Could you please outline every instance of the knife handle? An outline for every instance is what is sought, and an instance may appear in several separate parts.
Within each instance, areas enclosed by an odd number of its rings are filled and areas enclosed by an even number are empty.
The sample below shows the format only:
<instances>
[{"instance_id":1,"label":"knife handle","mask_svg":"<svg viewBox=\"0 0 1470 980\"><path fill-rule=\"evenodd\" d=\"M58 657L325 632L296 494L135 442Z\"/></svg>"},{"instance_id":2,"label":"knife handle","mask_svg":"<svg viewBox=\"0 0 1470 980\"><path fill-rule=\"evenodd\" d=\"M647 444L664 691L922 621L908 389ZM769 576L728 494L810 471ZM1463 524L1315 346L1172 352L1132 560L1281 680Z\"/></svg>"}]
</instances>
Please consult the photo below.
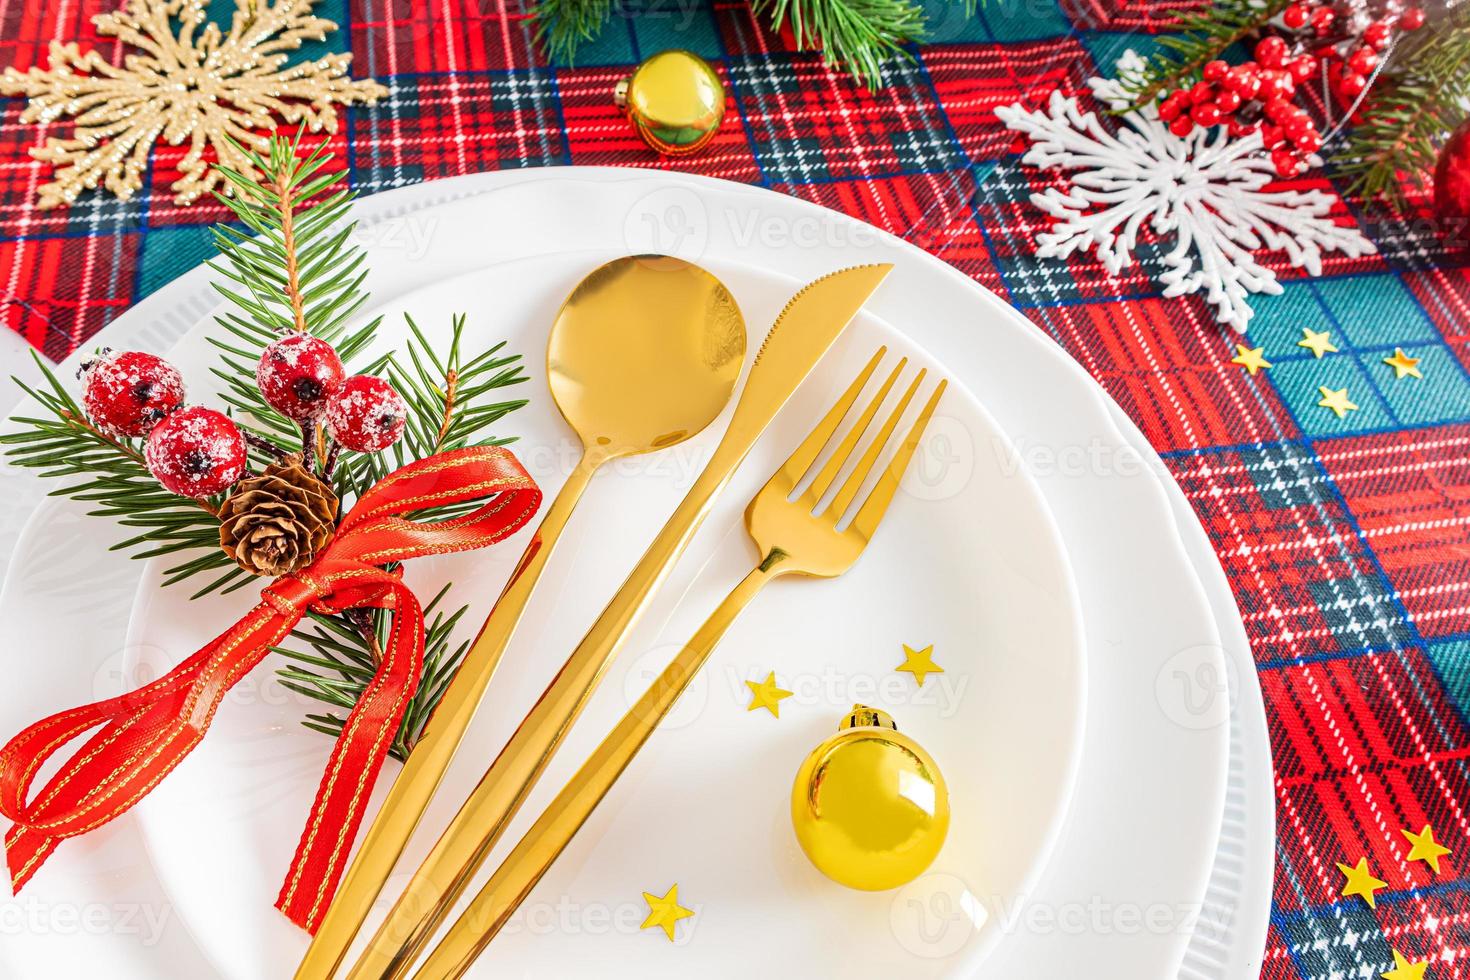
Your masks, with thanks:
<instances>
[{"instance_id":1,"label":"knife handle","mask_svg":"<svg viewBox=\"0 0 1470 980\"><path fill-rule=\"evenodd\" d=\"M481 630L463 660L371 824L295 976L295 980L329 980L335 974L428 805L479 704L544 567L571 514L602 458L587 452L573 470L551 504Z\"/></svg>"}]
</instances>

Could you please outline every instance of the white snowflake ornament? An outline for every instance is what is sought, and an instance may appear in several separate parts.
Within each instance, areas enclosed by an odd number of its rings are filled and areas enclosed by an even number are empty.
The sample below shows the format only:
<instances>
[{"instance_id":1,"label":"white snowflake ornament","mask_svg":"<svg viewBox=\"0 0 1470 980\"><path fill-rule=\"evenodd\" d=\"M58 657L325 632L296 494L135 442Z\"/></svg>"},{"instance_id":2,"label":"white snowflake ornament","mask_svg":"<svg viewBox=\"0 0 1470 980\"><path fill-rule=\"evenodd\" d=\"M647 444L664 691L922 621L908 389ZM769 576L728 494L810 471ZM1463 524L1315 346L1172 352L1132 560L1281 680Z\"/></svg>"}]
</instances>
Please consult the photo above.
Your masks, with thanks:
<instances>
[{"instance_id":1,"label":"white snowflake ornament","mask_svg":"<svg viewBox=\"0 0 1470 980\"><path fill-rule=\"evenodd\" d=\"M1019 103L997 108L997 115L1010 128L1033 140L1022 163L1071 171L1068 191L1052 188L1031 196L1031 202L1057 220L1050 230L1036 235L1038 257L1062 259L1078 250L1093 249L1111 274L1131 266L1139 230L1146 221L1160 238L1173 233L1174 246L1160 257L1167 270L1160 278L1166 298L1204 291L1219 321L1243 333L1254 312L1248 300L1251 293L1281 294L1277 274L1254 259L1254 250L1282 250L1293 266L1319 276L1323 251L1339 251L1352 258L1377 252L1375 246L1355 228L1339 226L1328 217L1335 198L1319 191L1264 191L1277 174L1263 152L1259 133L1232 140L1224 127L1196 128L1185 138L1171 133L1152 104L1119 116L1127 126L1114 134L1104 128L1095 113L1082 111L1076 99L1053 92L1044 111L1030 111ZM1144 61L1130 49L1118 60L1118 79L1091 78L1088 83L1096 99L1118 112L1132 102L1122 81L1143 69Z\"/></svg>"}]
</instances>

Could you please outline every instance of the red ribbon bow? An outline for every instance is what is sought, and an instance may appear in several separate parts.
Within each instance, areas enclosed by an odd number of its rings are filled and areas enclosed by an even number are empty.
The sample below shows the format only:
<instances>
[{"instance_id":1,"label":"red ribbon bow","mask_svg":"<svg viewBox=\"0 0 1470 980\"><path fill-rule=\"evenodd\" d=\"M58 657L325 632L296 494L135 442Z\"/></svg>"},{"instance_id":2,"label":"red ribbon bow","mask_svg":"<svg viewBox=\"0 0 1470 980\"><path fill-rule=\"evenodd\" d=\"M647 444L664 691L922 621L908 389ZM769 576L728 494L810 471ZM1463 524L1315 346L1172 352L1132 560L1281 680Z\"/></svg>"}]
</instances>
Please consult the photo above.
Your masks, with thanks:
<instances>
[{"instance_id":1,"label":"red ribbon bow","mask_svg":"<svg viewBox=\"0 0 1470 980\"><path fill-rule=\"evenodd\" d=\"M509 536L529 521L541 503L542 492L509 451L496 447L474 447L444 452L400 468L368 490L342 520L333 540L307 569L277 579L261 591L261 602L237 623L160 679L128 694L53 715L24 730L0 750L0 812L15 822L4 842L14 890L18 893L62 840L98 828L130 809L187 756L204 736L224 695L291 632L309 609L328 614L362 606L392 609L391 631L375 675L348 719L334 748L294 858L276 904L295 923L313 932L335 891L372 786L423 670L424 624L420 603L398 576L378 566L422 556L481 548ZM98 729L28 804L36 772L64 745L94 728ZM474 511L455 519L421 523L402 517L413 510L490 498Z\"/></svg>"}]
</instances>

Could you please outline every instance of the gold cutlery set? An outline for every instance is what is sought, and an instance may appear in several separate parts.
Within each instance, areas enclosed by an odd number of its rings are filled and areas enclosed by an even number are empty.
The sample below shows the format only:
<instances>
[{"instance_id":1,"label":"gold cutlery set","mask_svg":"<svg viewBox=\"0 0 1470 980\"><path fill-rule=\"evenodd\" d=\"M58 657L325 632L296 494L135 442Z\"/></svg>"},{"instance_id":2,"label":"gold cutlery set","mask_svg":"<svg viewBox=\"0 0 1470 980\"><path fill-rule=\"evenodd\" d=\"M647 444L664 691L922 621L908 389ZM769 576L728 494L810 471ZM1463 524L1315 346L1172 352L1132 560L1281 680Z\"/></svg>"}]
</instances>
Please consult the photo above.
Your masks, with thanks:
<instances>
[{"instance_id":1,"label":"gold cutlery set","mask_svg":"<svg viewBox=\"0 0 1470 980\"><path fill-rule=\"evenodd\" d=\"M548 345L548 379L554 402L584 445L580 461L547 511L493 610L366 834L299 969L296 980L329 980L343 966L354 940L437 789L561 533L596 468L615 458L665 449L695 436L721 413L734 389L746 352L745 324L734 298L714 276L690 263L664 256L632 256L596 268L573 291L554 320ZM744 517L758 560L601 743L507 856L412 976L429 980L462 976L555 861L697 674L737 615L766 584L782 576L838 577L856 561L879 525L946 384L941 380L901 434L901 420L919 394L925 371L904 385L902 359L858 412L853 410L886 353L881 348L748 505ZM355 980L407 977L526 799L590 698L618 649L750 449L891 269L886 264L837 271L804 287L783 309L755 358L725 434L689 492L485 773L347 974ZM864 438L895 388L902 392L863 447Z\"/></svg>"}]
</instances>

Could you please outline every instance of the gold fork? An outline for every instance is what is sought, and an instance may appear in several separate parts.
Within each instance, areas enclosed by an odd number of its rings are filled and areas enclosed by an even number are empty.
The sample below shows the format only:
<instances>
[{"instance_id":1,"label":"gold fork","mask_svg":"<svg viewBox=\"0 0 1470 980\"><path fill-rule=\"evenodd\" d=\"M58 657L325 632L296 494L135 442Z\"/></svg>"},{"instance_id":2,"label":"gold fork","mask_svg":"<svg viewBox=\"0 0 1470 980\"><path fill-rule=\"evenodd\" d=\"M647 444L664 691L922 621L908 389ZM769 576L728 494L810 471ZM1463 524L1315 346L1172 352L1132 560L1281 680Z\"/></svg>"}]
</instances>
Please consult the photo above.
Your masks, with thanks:
<instances>
[{"instance_id":1,"label":"gold fork","mask_svg":"<svg viewBox=\"0 0 1470 980\"><path fill-rule=\"evenodd\" d=\"M829 502L826 498L904 369L906 358L899 362L820 469L815 465L887 352L881 347L818 425L748 504L744 521L762 560L730 593L587 760L513 850L418 971L415 980L440 980L462 976L573 838L701 668L738 614L767 583L787 574L834 578L848 570L862 553L884 515L947 382L941 380L868 495L847 524L842 523L926 375L920 370ZM803 490L802 480L814 473Z\"/></svg>"}]
</instances>

